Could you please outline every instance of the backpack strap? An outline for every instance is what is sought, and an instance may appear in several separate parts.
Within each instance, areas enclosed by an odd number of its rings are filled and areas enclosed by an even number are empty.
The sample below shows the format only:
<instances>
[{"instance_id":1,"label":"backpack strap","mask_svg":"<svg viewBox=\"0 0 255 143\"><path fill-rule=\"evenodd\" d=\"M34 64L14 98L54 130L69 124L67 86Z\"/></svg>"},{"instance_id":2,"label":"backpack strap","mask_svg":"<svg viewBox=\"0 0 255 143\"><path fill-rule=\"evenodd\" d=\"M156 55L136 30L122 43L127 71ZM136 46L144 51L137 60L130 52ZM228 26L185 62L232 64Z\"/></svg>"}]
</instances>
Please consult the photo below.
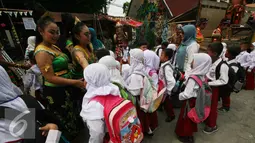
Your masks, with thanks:
<instances>
[{"instance_id":1,"label":"backpack strap","mask_svg":"<svg viewBox=\"0 0 255 143\"><path fill-rule=\"evenodd\" d=\"M216 80L220 78L220 70L223 63L228 64L226 62L222 60L217 66L216 69L215 73L216 79Z\"/></svg>"},{"instance_id":2,"label":"backpack strap","mask_svg":"<svg viewBox=\"0 0 255 143\"><path fill-rule=\"evenodd\" d=\"M230 67L234 66L238 67L239 65L239 63L233 63L229 64Z\"/></svg>"},{"instance_id":3,"label":"backpack strap","mask_svg":"<svg viewBox=\"0 0 255 143\"><path fill-rule=\"evenodd\" d=\"M101 105L105 107L105 104L107 96L97 96L93 98L89 101L96 101L100 103Z\"/></svg>"},{"instance_id":4,"label":"backpack strap","mask_svg":"<svg viewBox=\"0 0 255 143\"><path fill-rule=\"evenodd\" d=\"M198 84L201 88L203 84L201 79L197 76L195 75L191 75L193 76L188 77L196 81L197 85Z\"/></svg>"},{"instance_id":5,"label":"backpack strap","mask_svg":"<svg viewBox=\"0 0 255 143\"><path fill-rule=\"evenodd\" d=\"M156 52L157 55L160 56L159 54L159 50L163 48L161 47L159 47Z\"/></svg>"},{"instance_id":6,"label":"backpack strap","mask_svg":"<svg viewBox=\"0 0 255 143\"><path fill-rule=\"evenodd\" d=\"M111 108L121 103L124 99L121 98L121 97L117 99L118 98L115 98L119 96L115 96L110 94L108 95L103 96L99 95L91 99L90 101L95 101L99 102L103 107L104 105L104 108Z\"/></svg>"}]
</instances>

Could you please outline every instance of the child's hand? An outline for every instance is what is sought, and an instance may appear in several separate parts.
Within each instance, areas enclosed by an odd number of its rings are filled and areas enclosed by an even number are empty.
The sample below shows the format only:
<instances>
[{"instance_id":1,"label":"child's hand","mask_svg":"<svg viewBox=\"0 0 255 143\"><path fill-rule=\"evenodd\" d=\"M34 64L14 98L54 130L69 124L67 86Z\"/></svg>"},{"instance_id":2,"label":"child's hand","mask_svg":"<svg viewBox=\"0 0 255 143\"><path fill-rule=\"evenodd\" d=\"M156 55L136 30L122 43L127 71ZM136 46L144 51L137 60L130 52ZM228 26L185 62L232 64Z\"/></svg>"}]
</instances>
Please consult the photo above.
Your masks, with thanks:
<instances>
[{"instance_id":1,"label":"child's hand","mask_svg":"<svg viewBox=\"0 0 255 143\"><path fill-rule=\"evenodd\" d=\"M47 123L49 124L47 124L43 127L42 127L38 129L42 131L42 135L45 136L47 136L49 130L58 130L58 126L55 124Z\"/></svg>"}]
</instances>

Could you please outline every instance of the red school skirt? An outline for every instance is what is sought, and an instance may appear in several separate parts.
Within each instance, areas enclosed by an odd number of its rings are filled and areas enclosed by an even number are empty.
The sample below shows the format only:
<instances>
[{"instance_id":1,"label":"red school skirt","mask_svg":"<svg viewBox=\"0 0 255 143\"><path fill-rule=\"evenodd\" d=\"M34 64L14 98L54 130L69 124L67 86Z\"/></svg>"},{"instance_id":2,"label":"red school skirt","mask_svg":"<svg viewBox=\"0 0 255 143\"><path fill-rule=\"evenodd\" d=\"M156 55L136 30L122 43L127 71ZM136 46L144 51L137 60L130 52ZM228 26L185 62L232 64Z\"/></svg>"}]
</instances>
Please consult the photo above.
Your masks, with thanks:
<instances>
[{"instance_id":1,"label":"red school skirt","mask_svg":"<svg viewBox=\"0 0 255 143\"><path fill-rule=\"evenodd\" d=\"M152 113L145 113L145 112L141 110L140 106L137 102L136 106L137 114L142 126L142 129L144 133L148 133L150 128L152 131L156 129L158 126L158 116L156 111ZM139 100L139 98L135 98L138 100Z\"/></svg>"},{"instance_id":2,"label":"red school skirt","mask_svg":"<svg viewBox=\"0 0 255 143\"><path fill-rule=\"evenodd\" d=\"M182 105L180 113L176 126L175 133L178 135L176 136L183 137L189 137L193 136L193 133L198 131L197 124L190 120L188 116L187 115L187 110L189 109L186 109L186 102L189 102L190 108L191 108L195 107L196 99L197 98L192 98L188 100L185 100Z\"/></svg>"},{"instance_id":3,"label":"red school skirt","mask_svg":"<svg viewBox=\"0 0 255 143\"><path fill-rule=\"evenodd\" d=\"M253 70L250 72L246 71L246 88L244 89L249 90L254 90L255 86L254 75L255 70Z\"/></svg>"}]
</instances>

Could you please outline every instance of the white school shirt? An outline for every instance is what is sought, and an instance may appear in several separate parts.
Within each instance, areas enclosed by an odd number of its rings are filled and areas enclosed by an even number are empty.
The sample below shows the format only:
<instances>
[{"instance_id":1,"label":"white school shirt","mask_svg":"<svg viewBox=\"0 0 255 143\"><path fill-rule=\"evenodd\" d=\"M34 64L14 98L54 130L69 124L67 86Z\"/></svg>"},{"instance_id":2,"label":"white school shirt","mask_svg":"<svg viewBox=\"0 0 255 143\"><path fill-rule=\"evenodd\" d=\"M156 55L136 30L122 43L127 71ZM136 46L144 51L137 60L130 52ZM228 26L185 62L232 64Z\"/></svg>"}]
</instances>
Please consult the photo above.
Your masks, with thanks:
<instances>
[{"instance_id":1,"label":"white school shirt","mask_svg":"<svg viewBox=\"0 0 255 143\"><path fill-rule=\"evenodd\" d=\"M236 58L237 62L241 64L241 66L244 66L248 61L249 53L246 51L244 51L240 53Z\"/></svg>"},{"instance_id":2,"label":"white school shirt","mask_svg":"<svg viewBox=\"0 0 255 143\"><path fill-rule=\"evenodd\" d=\"M227 62L229 65L233 63L237 63L237 61L238 60L235 59L231 60ZM235 73L237 73L238 69L238 67L236 66L231 66L234 70Z\"/></svg>"},{"instance_id":3,"label":"white school shirt","mask_svg":"<svg viewBox=\"0 0 255 143\"><path fill-rule=\"evenodd\" d=\"M249 65L248 63L249 67L248 71L249 70L250 72L253 68L254 70L255 64L255 48L250 54L247 60L249 61Z\"/></svg>"},{"instance_id":4,"label":"white school shirt","mask_svg":"<svg viewBox=\"0 0 255 143\"><path fill-rule=\"evenodd\" d=\"M212 81L207 83L211 86L222 86L227 84L229 80L228 73L229 69L227 65L226 64L222 64L222 66L220 68L220 73L219 73L220 75L219 79L216 80L216 68L218 65L222 60L220 57L219 59L212 64L212 66L206 76Z\"/></svg>"},{"instance_id":5,"label":"white school shirt","mask_svg":"<svg viewBox=\"0 0 255 143\"><path fill-rule=\"evenodd\" d=\"M166 86L167 90L167 94L170 95L171 95L171 92L174 87L176 83L176 81L173 75L173 69L168 65L166 64L171 64L170 61L168 61L164 63L163 62L160 68L159 75L159 79L163 81Z\"/></svg>"},{"instance_id":6,"label":"white school shirt","mask_svg":"<svg viewBox=\"0 0 255 143\"><path fill-rule=\"evenodd\" d=\"M184 91L179 94L179 100L186 100L192 98L196 98L197 96L197 92L199 88L199 86L194 79L188 79L187 83L186 81L186 86ZM201 79L204 80L204 79L205 78Z\"/></svg>"},{"instance_id":7,"label":"white school shirt","mask_svg":"<svg viewBox=\"0 0 255 143\"><path fill-rule=\"evenodd\" d=\"M199 50L199 44L196 42L194 42L188 46L186 50L186 53L184 65L184 71L186 72L192 69L191 66L191 64L193 60L193 56L196 52L197 54Z\"/></svg>"}]
</instances>

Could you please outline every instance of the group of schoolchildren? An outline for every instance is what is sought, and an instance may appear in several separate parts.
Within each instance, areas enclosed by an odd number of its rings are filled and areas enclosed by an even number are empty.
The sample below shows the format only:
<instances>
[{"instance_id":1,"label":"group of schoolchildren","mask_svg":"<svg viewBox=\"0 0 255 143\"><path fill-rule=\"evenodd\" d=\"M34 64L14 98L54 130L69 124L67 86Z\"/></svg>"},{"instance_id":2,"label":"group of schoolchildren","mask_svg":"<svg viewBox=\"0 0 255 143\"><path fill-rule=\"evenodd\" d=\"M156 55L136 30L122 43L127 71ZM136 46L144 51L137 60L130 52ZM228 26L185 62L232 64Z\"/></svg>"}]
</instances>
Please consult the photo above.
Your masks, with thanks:
<instances>
[{"instance_id":1,"label":"group of schoolchildren","mask_svg":"<svg viewBox=\"0 0 255 143\"><path fill-rule=\"evenodd\" d=\"M144 135L152 136L154 131L158 128L158 122L157 111L149 112L140 107L143 102L154 102L145 94L151 92L150 88L158 89L160 81L163 81L166 90L162 99L160 100L167 115L166 122L170 122L175 119L175 114L173 109L172 92L176 87L177 83L180 78L176 79L176 72L178 72L172 62L176 48L171 48L172 45L162 49L159 56L153 51L148 49L147 43L141 43L139 49L131 49L129 53L129 60L128 64L122 64L115 60L113 52L103 49L97 51L96 55L98 59L98 63L89 65L84 71L84 83L87 91L83 98L82 109L80 114L84 121L87 125L90 133L89 143L100 143L104 142L106 132L112 133L117 128L110 125L108 120L114 120L114 117L110 118L110 112L108 117L106 113L106 109L119 110L124 107L119 107L124 101L118 102L119 104L112 107L107 106L108 102L104 101L100 101L95 97L110 96L123 97L123 94L129 94L133 96L131 100L136 108L137 116L140 121L136 123L136 128L132 126L133 131L129 135L128 140L132 139L133 142L140 142ZM200 121L206 123L203 133L210 134L218 131L217 122L217 118L218 110L226 112L230 110L230 94L241 90L245 85L246 89L254 90L254 88L255 44L243 43L239 46L235 45L226 46L220 42L214 42L208 46L207 54L203 53L198 53L193 55L193 59L190 70L185 73L185 79L179 94L179 100L183 101L179 117L175 131L180 141L190 143L194 142L193 132L197 132L197 125ZM192 118L190 114L191 109L194 109L197 117ZM221 98L222 103L222 107L218 109L218 102ZM32 67L31 70L37 72L37 67ZM113 142L114 135L110 134L110 138ZM26 83L25 86L30 87L32 83ZM134 119L128 118L130 125ZM33 78L27 81L36 83ZM210 106L209 110L205 110L206 106ZM211 98L206 98L208 92ZM126 137L119 137L122 141ZM39 89L39 84L34 88Z\"/></svg>"}]
</instances>

